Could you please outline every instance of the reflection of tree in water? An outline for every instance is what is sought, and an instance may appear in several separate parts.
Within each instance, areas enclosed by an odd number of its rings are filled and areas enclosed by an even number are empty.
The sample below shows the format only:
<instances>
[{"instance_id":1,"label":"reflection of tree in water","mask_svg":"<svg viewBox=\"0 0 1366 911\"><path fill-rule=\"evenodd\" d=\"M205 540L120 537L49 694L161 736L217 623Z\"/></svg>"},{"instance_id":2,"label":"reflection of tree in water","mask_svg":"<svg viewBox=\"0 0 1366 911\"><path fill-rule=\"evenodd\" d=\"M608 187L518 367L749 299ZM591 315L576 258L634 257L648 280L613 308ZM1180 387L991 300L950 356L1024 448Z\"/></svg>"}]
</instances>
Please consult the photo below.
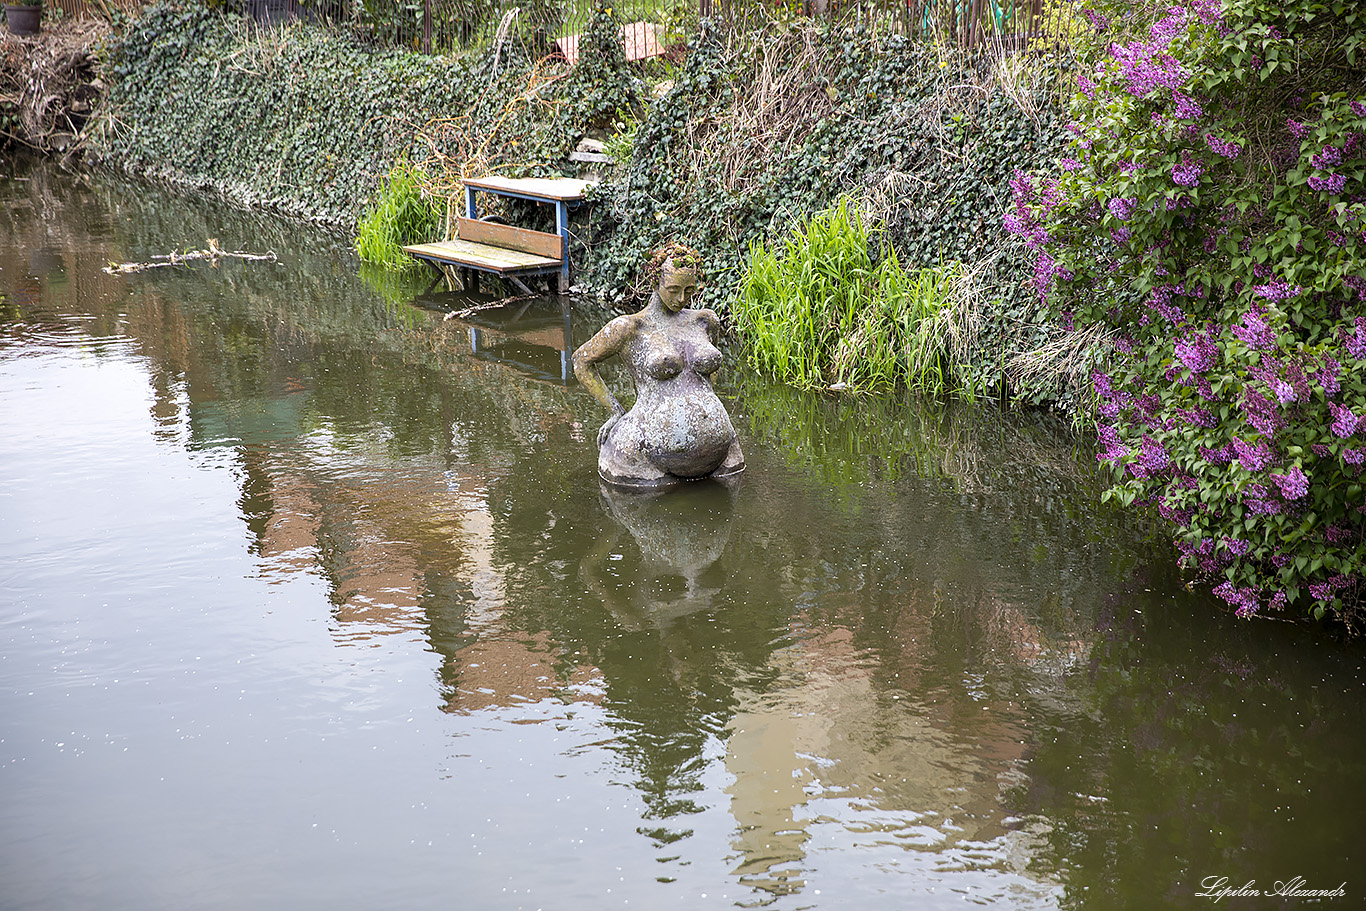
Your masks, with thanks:
<instances>
[{"instance_id":1,"label":"reflection of tree in water","mask_svg":"<svg viewBox=\"0 0 1366 911\"><path fill-rule=\"evenodd\" d=\"M1366 706L1360 696L1366 654L1360 645L1341 647L1324 641L1321 633L1285 624L1248 623L1210 612L1192 596L1162 597L1156 579L1140 578L1105 600L1099 620L1100 640L1085 671L1085 701L1071 716L1041 716L1029 777L1014 796L1023 811L1044 814L1056 823L1041 861L1070 869L1063 907L1081 909L1207 907L1211 899L1193 897L1205 877L1227 876L1230 889L1254 880L1263 891L1298 875L1308 888L1333 889L1345 880L1352 895L1354 871L1366 868L1366 850L1360 837L1360 783L1366 775ZM1285 908L1310 901L1290 898Z\"/></svg>"}]
</instances>

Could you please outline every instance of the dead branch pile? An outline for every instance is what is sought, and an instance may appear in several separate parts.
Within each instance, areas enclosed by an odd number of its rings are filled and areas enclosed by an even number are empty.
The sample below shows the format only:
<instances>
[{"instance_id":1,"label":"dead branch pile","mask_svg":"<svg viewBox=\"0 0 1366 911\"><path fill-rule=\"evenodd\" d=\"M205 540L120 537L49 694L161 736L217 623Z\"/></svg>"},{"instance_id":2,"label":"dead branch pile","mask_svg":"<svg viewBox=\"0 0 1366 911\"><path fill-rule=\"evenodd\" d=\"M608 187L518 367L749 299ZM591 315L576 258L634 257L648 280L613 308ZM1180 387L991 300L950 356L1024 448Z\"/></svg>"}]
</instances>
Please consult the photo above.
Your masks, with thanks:
<instances>
[{"instance_id":1,"label":"dead branch pile","mask_svg":"<svg viewBox=\"0 0 1366 911\"><path fill-rule=\"evenodd\" d=\"M497 72L475 102L459 116L433 119L415 130L419 151L413 161L422 180L424 192L433 198L447 200L447 236L453 235L454 215L463 212L462 184L465 179L498 174L511 165L522 167L546 163L526 160L524 147L526 121L549 122L563 100L555 97L552 85L567 75L568 69L556 58L543 58L531 68L521 86L508 94L502 102L493 102L491 112L489 94L502 91L496 80ZM528 118L531 108L539 112Z\"/></svg>"},{"instance_id":2,"label":"dead branch pile","mask_svg":"<svg viewBox=\"0 0 1366 911\"><path fill-rule=\"evenodd\" d=\"M79 145L84 127L103 89L103 85L95 75L94 44L108 32L109 26L103 20L66 20L30 38L6 36L0 46L0 146L16 143L42 152L70 152Z\"/></svg>"},{"instance_id":3,"label":"dead branch pile","mask_svg":"<svg viewBox=\"0 0 1366 911\"><path fill-rule=\"evenodd\" d=\"M186 265L199 261L207 261L216 268L222 258L233 258L248 261L263 261L276 262L278 258L274 252L270 251L265 254L254 254L241 251L227 251L222 249L216 239L210 237L207 249L153 256L152 261L144 262L110 263L101 270L108 274L131 274L169 266Z\"/></svg>"}]
</instances>

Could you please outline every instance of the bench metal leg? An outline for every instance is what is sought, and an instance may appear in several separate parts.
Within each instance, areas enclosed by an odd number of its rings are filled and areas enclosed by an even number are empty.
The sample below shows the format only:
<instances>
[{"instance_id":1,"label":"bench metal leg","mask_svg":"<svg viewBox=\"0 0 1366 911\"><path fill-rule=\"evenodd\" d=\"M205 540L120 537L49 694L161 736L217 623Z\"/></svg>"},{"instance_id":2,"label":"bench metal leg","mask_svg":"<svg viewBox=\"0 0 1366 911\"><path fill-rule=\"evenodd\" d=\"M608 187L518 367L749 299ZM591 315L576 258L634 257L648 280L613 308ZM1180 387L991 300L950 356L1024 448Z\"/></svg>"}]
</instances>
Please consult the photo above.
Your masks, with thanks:
<instances>
[{"instance_id":1,"label":"bench metal leg","mask_svg":"<svg viewBox=\"0 0 1366 911\"><path fill-rule=\"evenodd\" d=\"M559 292L567 293L571 284L570 265L570 246L569 213L568 205L564 200L556 201L556 212L557 230L563 239L563 260L560 272L559 283Z\"/></svg>"}]
</instances>

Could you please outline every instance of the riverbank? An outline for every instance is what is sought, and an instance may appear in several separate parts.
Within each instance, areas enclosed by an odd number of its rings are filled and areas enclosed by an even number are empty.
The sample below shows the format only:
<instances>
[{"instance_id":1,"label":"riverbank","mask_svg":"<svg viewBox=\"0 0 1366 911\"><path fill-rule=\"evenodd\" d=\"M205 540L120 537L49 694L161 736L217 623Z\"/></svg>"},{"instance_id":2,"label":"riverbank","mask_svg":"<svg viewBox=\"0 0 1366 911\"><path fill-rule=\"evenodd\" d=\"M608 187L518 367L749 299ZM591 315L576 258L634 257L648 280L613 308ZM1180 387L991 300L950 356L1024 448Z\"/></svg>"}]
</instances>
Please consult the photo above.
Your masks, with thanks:
<instances>
[{"instance_id":1,"label":"riverbank","mask_svg":"<svg viewBox=\"0 0 1366 911\"><path fill-rule=\"evenodd\" d=\"M858 199L885 243L912 269L961 262L977 268L969 318L974 333L961 366L963 385L985 395L1007 392L1026 402L1067 400L1070 386L1047 346L1063 335L1042 316L1023 245L1001 227L1013 172L1050 162L1063 140L1052 70L1037 58L989 51L969 54L864 26L846 27L800 20L745 33L695 29L679 63L628 64L599 54L573 70L512 40L458 56L428 56L367 46L343 31L298 22L268 30L197 4L158 4L114 36L101 56L100 75L110 86L98 119L83 135L85 152L94 163L349 231L394 163L407 159L417 165L430 192L448 201L464 175L493 172L517 176L581 176L583 166L569 158L583 137L604 139L619 161L605 167L589 213L575 225L574 257L581 283L590 294L622 307L636 294L636 270L650 249L671 238L684 238L707 257L709 304L725 311L737 292L750 243L774 240L845 195Z\"/></svg>"}]
</instances>

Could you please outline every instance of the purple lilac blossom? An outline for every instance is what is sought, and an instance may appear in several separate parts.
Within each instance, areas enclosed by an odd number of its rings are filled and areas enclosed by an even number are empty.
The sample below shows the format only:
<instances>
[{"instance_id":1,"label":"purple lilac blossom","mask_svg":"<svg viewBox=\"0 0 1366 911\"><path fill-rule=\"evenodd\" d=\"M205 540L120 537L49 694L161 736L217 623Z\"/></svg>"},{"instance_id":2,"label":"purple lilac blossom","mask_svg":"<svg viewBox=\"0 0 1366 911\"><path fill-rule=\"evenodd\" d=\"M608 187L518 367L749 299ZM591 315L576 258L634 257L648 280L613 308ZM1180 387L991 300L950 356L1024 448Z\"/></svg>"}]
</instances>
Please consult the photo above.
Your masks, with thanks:
<instances>
[{"instance_id":1,"label":"purple lilac blossom","mask_svg":"<svg viewBox=\"0 0 1366 911\"><path fill-rule=\"evenodd\" d=\"M1195 0L1190 6L1192 10L1201 21L1207 24L1212 24L1222 21L1222 7L1221 0Z\"/></svg>"},{"instance_id":2,"label":"purple lilac blossom","mask_svg":"<svg viewBox=\"0 0 1366 911\"><path fill-rule=\"evenodd\" d=\"M1366 450L1358 449L1345 449L1342 454L1343 461L1352 465L1362 465L1366 460Z\"/></svg>"},{"instance_id":3,"label":"purple lilac blossom","mask_svg":"<svg viewBox=\"0 0 1366 911\"><path fill-rule=\"evenodd\" d=\"M1366 317L1357 317L1354 321L1354 332L1346 338L1344 343L1348 353L1358 360L1366 359Z\"/></svg>"},{"instance_id":4,"label":"purple lilac blossom","mask_svg":"<svg viewBox=\"0 0 1366 911\"><path fill-rule=\"evenodd\" d=\"M1172 167L1171 174L1173 182L1180 186L1190 188L1198 185L1200 177L1204 170L1203 163L1187 159Z\"/></svg>"},{"instance_id":5,"label":"purple lilac blossom","mask_svg":"<svg viewBox=\"0 0 1366 911\"><path fill-rule=\"evenodd\" d=\"M1308 184L1314 190L1336 195L1341 193L1345 187L1346 179L1345 175L1339 174L1331 174L1325 177L1314 176L1308 177Z\"/></svg>"},{"instance_id":6,"label":"purple lilac blossom","mask_svg":"<svg viewBox=\"0 0 1366 911\"><path fill-rule=\"evenodd\" d=\"M1272 474L1271 477L1279 488L1283 496L1291 500L1300 499L1308 493L1309 485L1309 478L1298 465L1291 467L1289 471L1284 474Z\"/></svg>"},{"instance_id":7,"label":"purple lilac blossom","mask_svg":"<svg viewBox=\"0 0 1366 911\"><path fill-rule=\"evenodd\" d=\"M1244 387L1240 407L1243 412L1244 420L1252 427L1266 437L1271 437L1280 429L1285 426L1285 420L1281 414L1279 405L1252 388Z\"/></svg>"},{"instance_id":8,"label":"purple lilac blossom","mask_svg":"<svg viewBox=\"0 0 1366 911\"><path fill-rule=\"evenodd\" d=\"M1341 574L1335 574L1323 582L1309 585L1310 594L1318 600L1329 601L1334 598L1334 593L1337 589L1345 587L1350 584L1348 577Z\"/></svg>"},{"instance_id":9,"label":"purple lilac blossom","mask_svg":"<svg viewBox=\"0 0 1366 911\"><path fill-rule=\"evenodd\" d=\"M1110 45L1110 54L1120 65L1120 70L1130 93L1136 97L1142 98L1157 89L1164 87L1173 91L1183 87L1186 81L1186 75L1179 61L1165 51L1166 41L1159 39L1151 43L1135 42L1126 45L1114 44Z\"/></svg>"},{"instance_id":10,"label":"purple lilac blossom","mask_svg":"<svg viewBox=\"0 0 1366 911\"><path fill-rule=\"evenodd\" d=\"M1310 162L1313 167L1320 170L1330 171L1342 162L1342 150L1332 145L1325 145L1320 152L1311 157Z\"/></svg>"},{"instance_id":11,"label":"purple lilac blossom","mask_svg":"<svg viewBox=\"0 0 1366 911\"><path fill-rule=\"evenodd\" d=\"M1341 364L1332 357L1325 358L1323 367L1313 375L1316 381L1322 389L1326 396L1335 396L1340 390L1341 386L1339 378L1342 368Z\"/></svg>"},{"instance_id":12,"label":"purple lilac blossom","mask_svg":"<svg viewBox=\"0 0 1366 911\"><path fill-rule=\"evenodd\" d=\"M1239 588L1234 586L1231 581L1226 581L1215 587L1212 592L1230 605L1236 607L1235 615L1241 618L1246 617L1256 612L1260 608L1258 590L1254 588Z\"/></svg>"},{"instance_id":13,"label":"purple lilac blossom","mask_svg":"<svg viewBox=\"0 0 1366 911\"><path fill-rule=\"evenodd\" d=\"M1175 116L1182 120L1198 120L1203 114L1203 108L1196 100L1182 92L1174 92L1173 97L1175 104Z\"/></svg>"},{"instance_id":14,"label":"purple lilac blossom","mask_svg":"<svg viewBox=\"0 0 1366 911\"><path fill-rule=\"evenodd\" d=\"M1197 408L1177 410L1178 415L1189 425L1196 426L1208 429L1214 427L1216 423L1212 413L1206 409Z\"/></svg>"},{"instance_id":15,"label":"purple lilac blossom","mask_svg":"<svg viewBox=\"0 0 1366 911\"><path fill-rule=\"evenodd\" d=\"M1275 335L1265 321L1263 309L1259 307L1248 311L1243 317L1242 322L1233 328L1233 334L1252 349L1269 350L1275 347Z\"/></svg>"},{"instance_id":16,"label":"purple lilac blossom","mask_svg":"<svg viewBox=\"0 0 1366 911\"><path fill-rule=\"evenodd\" d=\"M1233 451L1231 445L1226 445L1217 449L1212 449L1202 446L1197 446L1197 452L1200 458L1212 465L1220 465L1229 464L1233 458Z\"/></svg>"},{"instance_id":17,"label":"purple lilac blossom","mask_svg":"<svg viewBox=\"0 0 1366 911\"><path fill-rule=\"evenodd\" d=\"M1222 157L1230 159L1236 158L1241 152L1240 146L1236 143L1207 132L1205 136L1206 143L1211 150Z\"/></svg>"},{"instance_id":18,"label":"purple lilac blossom","mask_svg":"<svg viewBox=\"0 0 1366 911\"><path fill-rule=\"evenodd\" d=\"M1353 113L1360 117L1366 117L1366 102L1356 101L1350 102L1350 107Z\"/></svg>"},{"instance_id":19,"label":"purple lilac blossom","mask_svg":"<svg viewBox=\"0 0 1366 911\"><path fill-rule=\"evenodd\" d=\"M1333 416L1331 429L1338 438L1346 439L1352 436L1363 422L1363 418L1356 415L1350 408L1333 402L1328 402L1329 408Z\"/></svg>"},{"instance_id":20,"label":"purple lilac blossom","mask_svg":"<svg viewBox=\"0 0 1366 911\"><path fill-rule=\"evenodd\" d=\"M1170 456L1160 442L1150 436L1145 435L1141 441L1139 461L1145 470L1151 474L1166 470L1171 464Z\"/></svg>"},{"instance_id":21,"label":"purple lilac blossom","mask_svg":"<svg viewBox=\"0 0 1366 911\"><path fill-rule=\"evenodd\" d=\"M1298 401L1299 397L1295 388L1294 384L1284 379L1277 379L1272 381L1270 385L1273 393L1281 404L1288 404Z\"/></svg>"},{"instance_id":22,"label":"purple lilac blossom","mask_svg":"<svg viewBox=\"0 0 1366 911\"><path fill-rule=\"evenodd\" d=\"M1174 325L1182 323L1185 318L1185 313L1181 308L1172 303L1173 292L1180 290L1172 286L1167 285L1154 288L1147 302L1148 306L1161 315Z\"/></svg>"},{"instance_id":23,"label":"purple lilac blossom","mask_svg":"<svg viewBox=\"0 0 1366 911\"><path fill-rule=\"evenodd\" d=\"M1116 464L1129 453L1128 447L1124 445L1115 427L1106 425L1099 428L1097 437L1104 448L1097 456L1098 461Z\"/></svg>"},{"instance_id":24,"label":"purple lilac blossom","mask_svg":"<svg viewBox=\"0 0 1366 911\"><path fill-rule=\"evenodd\" d=\"M1122 221L1128 220L1134 209L1135 203L1135 199L1128 197L1118 197L1110 199L1107 203L1107 208L1113 216Z\"/></svg>"},{"instance_id":25,"label":"purple lilac blossom","mask_svg":"<svg viewBox=\"0 0 1366 911\"><path fill-rule=\"evenodd\" d=\"M1208 330L1202 334L1193 334L1175 342L1174 350L1177 360L1194 373L1203 374L1212 368L1218 359L1219 350Z\"/></svg>"},{"instance_id":26,"label":"purple lilac blossom","mask_svg":"<svg viewBox=\"0 0 1366 911\"><path fill-rule=\"evenodd\" d=\"M1278 280L1264 285L1256 286L1252 288L1254 295L1268 300L1285 300L1290 299L1300 294L1303 289L1299 286L1291 286L1287 281Z\"/></svg>"},{"instance_id":27,"label":"purple lilac blossom","mask_svg":"<svg viewBox=\"0 0 1366 911\"><path fill-rule=\"evenodd\" d=\"M1234 436L1232 446L1241 467L1251 472L1261 471L1277 461L1276 454L1265 442L1249 443Z\"/></svg>"},{"instance_id":28,"label":"purple lilac blossom","mask_svg":"<svg viewBox=\"0 0 1366 911\"><path fill-rule=\"evenodd\" d=\"M1158 507L1158 511L1161 516L1168 521L1174 524L1183 526L1189 524L1193 511L1189 508L1182 508L1171 505L1164 500Z\"/></svg>"}]
</instances>

